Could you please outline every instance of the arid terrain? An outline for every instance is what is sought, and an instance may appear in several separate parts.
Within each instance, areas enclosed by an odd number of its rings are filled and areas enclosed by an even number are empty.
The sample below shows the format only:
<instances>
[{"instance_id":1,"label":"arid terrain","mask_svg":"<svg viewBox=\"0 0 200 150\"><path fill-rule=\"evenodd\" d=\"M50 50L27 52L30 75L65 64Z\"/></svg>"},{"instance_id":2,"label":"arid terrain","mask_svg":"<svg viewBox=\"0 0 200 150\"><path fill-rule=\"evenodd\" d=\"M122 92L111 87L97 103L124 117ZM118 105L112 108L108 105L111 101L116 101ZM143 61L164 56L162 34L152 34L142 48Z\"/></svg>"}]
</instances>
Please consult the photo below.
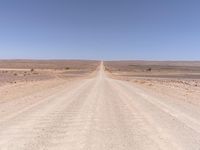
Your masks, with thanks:
<instances>
[{"instance_id":1,"label":"arid terrain","mask_svg":"<svg viewBox=\"0 0 200 150\"><path fill-rule=\"evenodd\" d=\"M189 62L183 61L145 61L114 61L110 62L108 61L104 63L106 69L112 76L109 77L113 78L128 81L147 90L151 90L152 92L159 93L164 96L173 96L171 98L179 99L180 97L184 101L195 104L200 105L200 101L199 101L198 97L200 97L200 62L198 61Z\"/></svg>"},{"instance_id":2,"label":"arid terrain","mask_svg":"<svg viewBox=\"0 0 200 150\"><path fill-rule=\"evenodd\" d=\"M99 63L98 61L89 61L83 60L85 61L73 60L0 60L0 85L8 83L12 83L16 84L17 82L21 82L38 81L59 78L63 78L67 79L76 77L85 76L90 73L94 71L97 67Z\"/></svg>"},{"instance_id":3,"label":"arid terrain","mask_svg":"<svg viewBox=\"0 0 200 150\"><path fill-rule=\"evenodd\" d=\"M200 144L200 62L159 62L153 61L149 62L145 61L108 61L104 62L94 61L68 61L48 60L44 61L16 60L2 60L0 63L0 149L5 150L47 150L51 149L60 150L134 150L200 150Z\"/></svg>"}]
</instances>

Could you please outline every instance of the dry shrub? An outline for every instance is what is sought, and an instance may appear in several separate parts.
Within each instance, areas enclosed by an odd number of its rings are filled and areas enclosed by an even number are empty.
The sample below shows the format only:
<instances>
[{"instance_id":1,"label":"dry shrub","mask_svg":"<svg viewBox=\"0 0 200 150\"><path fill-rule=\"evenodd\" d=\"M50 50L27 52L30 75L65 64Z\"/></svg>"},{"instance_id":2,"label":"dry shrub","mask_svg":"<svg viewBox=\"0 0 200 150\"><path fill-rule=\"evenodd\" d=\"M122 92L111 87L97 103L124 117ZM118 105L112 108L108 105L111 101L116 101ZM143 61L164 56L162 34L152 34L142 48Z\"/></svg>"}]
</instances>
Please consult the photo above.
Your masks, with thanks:
<instances>
[{"instance_id":1,"label":"dry shrub","mask_svg":"<svg viewBox=\"0 0 200 150\"><path fill-rule=\"evenodd\" d=\"M144 80L139 81L140 84L145 84L147 82Z\"/></svg>"},{"instance_id":2,"label":"dry shrub","mask_svg":"<svg viewBox=\"0 0 200 150\"><path fill-rule=\"evenodd\" d=\"M69 70L70 68L69 67L65 67L65 70Z\"/></svg>"},{"instance_id":3,"label":"dry shrub","mask_svg":"<svg viewBox=\"0 0 200 150\"><path fill-rule=\"evenodd\" d=\"M152 86L154 85L150 83L149 85L148 83L148 86Z\"/></svg>"}]
</instances>

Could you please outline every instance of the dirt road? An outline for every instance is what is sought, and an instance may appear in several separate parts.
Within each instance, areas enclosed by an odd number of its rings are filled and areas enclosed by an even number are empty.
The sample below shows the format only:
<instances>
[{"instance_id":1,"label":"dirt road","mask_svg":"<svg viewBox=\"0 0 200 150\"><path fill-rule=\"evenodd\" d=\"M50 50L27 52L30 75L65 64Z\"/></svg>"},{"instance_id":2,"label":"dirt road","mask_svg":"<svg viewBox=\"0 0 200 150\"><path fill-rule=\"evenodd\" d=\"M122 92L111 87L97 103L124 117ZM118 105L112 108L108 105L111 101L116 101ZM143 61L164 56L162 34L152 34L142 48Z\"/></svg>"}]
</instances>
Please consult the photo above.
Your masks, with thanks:
<instances>
[{"instance_id":1,"label":"dirt road","mask_svg":"<svg viewBox=\"0 0 200 150\"><path fill-rule=\"evenodd\" d=\"M91 79L87 79L77 82L76 84L58 87L59 89L49 92L43 99L12 113L5 117L0 119L0 150L45 150L49 149L64 150L126 150L155 150L159 149L174 150L200 150L200 109L196 106L173 99L161 98L154 94L146 91L129 82L112 79L108 77L104 71L103 63L101 65L99 71L95 77Z\"/></svg>"}]
</instances>

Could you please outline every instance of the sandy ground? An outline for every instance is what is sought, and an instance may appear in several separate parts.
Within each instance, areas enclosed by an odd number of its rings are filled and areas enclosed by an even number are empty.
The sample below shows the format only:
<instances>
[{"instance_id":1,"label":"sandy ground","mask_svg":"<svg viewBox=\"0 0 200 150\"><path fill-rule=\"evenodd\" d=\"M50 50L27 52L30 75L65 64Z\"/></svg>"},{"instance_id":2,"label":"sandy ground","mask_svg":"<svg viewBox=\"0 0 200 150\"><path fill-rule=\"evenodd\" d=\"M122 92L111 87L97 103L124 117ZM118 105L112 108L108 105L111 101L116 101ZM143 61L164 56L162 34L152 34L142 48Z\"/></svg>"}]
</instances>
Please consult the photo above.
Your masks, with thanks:
<instances>
[{"instance_id":1,"label":"sandy ground","mask_svg":"<svg viewBox=\"0 0 200 150\"><path fill-rule=\"evenodd\" d=\"M0 60L0 86L2 86L6 84L15 84L23 82L29 83L28 82L42 81L58 79L65 79L89 76L90 74L96 70L97 66L99 66L99 62L98 61L78 60Z\"/></svg>"},{"instance_id":2,"label":"sandy ground","mask_svg":"<svg viewBox=\"0 0 200 150\"><path fill-rule=\"evenodd\" d=\"M110 73L105 71L102 63L95 76L88 79L79 79L67 81L60 80L50 81L42 81L41 89L28 84L40 84L38 83L21 84L21 88L17 88L10 87L13 91L2 87L5 93L0 95L0 148L3 150L28 150L41 150L52 149L61 150L65 149L74 150L86 149L97 150L155 150L159 149L172 150L200 150L200 111L198 103L198 93L193 93L193 98L186 102L180 95L184 93L184 88L175 86L173 90L164 83L157 81L144 80L142 84L141 80L128 81L118 80L111 77ZM163 93L164 89L172 90L174 93ZM6 95L6 91L11 93ZM196 99L196 102L191 102ZM149 84L155 84L152 86Z\"/></svg>"}]
</instances>

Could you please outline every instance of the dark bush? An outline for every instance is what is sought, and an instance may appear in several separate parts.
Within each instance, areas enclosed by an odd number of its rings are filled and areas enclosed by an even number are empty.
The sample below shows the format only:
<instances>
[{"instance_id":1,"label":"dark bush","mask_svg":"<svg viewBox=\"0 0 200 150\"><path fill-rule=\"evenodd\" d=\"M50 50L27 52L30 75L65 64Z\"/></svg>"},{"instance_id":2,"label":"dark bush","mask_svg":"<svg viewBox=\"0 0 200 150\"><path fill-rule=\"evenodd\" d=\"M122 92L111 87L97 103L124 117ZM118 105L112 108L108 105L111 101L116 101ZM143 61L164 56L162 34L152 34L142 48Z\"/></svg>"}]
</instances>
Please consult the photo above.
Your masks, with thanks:
<instances>
[{"instance_id":1,"label":"dark bush","mask_svg":"<svg viewBox=\"0 0 200 150\"><path fill-rule=\"evenodd\" d=\"M147 71L151 72L152 70L152 68L148 68Z\"/></svg>"},{"instance_id":2,"label":"dark bush","mask_svg":"<svg viewBox=\"0 0 200 150\"><path fill-rule=\"evenodd\" d=\"M65 70L69 70L71 68L67 67L66 66Z\"/></svg>"}]
</instances>

